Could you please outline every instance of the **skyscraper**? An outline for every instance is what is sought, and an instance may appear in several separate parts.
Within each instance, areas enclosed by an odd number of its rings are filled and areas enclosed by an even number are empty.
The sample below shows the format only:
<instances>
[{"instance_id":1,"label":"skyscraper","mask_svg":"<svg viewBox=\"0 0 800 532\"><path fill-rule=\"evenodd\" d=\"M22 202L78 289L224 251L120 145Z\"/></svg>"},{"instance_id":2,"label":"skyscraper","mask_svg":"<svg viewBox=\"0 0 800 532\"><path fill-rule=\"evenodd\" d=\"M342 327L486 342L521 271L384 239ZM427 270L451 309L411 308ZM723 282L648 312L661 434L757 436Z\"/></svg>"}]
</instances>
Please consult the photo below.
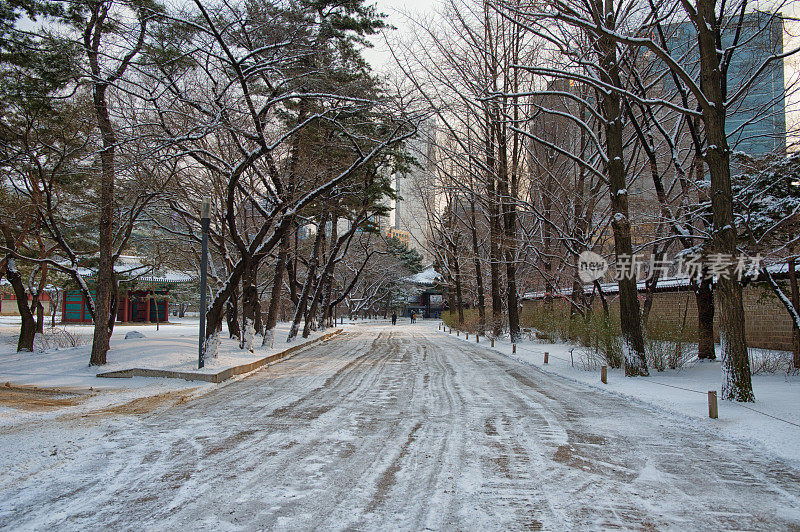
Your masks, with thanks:
<instances>
[{"instance_id":1,"label":"skyscraper","mask_svg":"<svg viewBox=\"0 0 800 532\"><path fill-rule=\"evenodd\" d=\"M726 124L729 144L732 150L758 157L771 153L780 153L786 150L786 113L783 59L777 59L767 64L754 83L748 87L738 99L729 106ZM725 20L722 25L722 45L723 50L731 47L738 36L728 70L727 98L732 98L758 71L768 58L783 53L783 18L778 14L758 11L745 14L740 27L738 15ZM672 55L695 79L699 79L699 64L697 56L697 37L694 25L690 21L668 26L668 37ZM668 92L674 86L668 75L664 80Z\"/></svg>"},{"instance_id":2,"label":"skyscraper","mask_svg":"<svg viewBox=\"0 0 800 532\"><path fill-rule=\"evenodd\" d=\"M430 178L435 156L433 137L435 131L431 122L426 122L419 126L419 135L410 142L410 150L420 166L416 166L406 175L395 174L394 183L397 196L394 212L394 228L410 233L409 247L417 249L425 259L429 260L427 246L428 234L426 202L435 202L431 185Z\"/></svg>"}]
</instances>

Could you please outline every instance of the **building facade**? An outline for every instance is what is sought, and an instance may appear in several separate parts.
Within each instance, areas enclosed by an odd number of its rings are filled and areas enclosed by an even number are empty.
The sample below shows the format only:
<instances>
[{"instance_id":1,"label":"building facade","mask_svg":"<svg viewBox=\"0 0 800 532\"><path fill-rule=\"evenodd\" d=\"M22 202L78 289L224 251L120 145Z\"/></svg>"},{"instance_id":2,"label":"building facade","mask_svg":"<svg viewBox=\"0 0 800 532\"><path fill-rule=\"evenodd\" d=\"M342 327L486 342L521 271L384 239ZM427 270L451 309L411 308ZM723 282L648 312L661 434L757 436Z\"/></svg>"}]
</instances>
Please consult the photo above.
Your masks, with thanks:
<instances>
[{"instance_id":1,"label":"building facade","mask_svg":"<svg viewBox=\"0 0 800 532\"><path fill-rule=\"evenodd\" d=\"M726 121L726 131L731 149L754 157L785 152L787 139L784 64L783 59L777 59L763 66L767 59L783 52L784 21L782 15L761 11L755 11L745 14L742 24L738 25L738 16L726 19L722 25L722 41L723 49L731 48L738 36L731 58L728 73L727 93L730 98L763 67L755 82L734 102L729 106ZM690 21L668 26L668 39L672 54L695 79L699 79L699 61L697 57L697 37L694 25ZM664 81L667 92L674 86L672 80L667 76Z\"/></svg>"},{"instance_id":2,"label":"building facade","mask_svg":"<svg viewBox=\"0 0 800 532\"><path fill-rule=\"evenodd\" d=\"M419 136L411 141L410 150L420 166L414 167L412 171L405 175L397 174L393 175L394 185L397 196L394 207L393 218L393 229L407 233L409 247L417 250L423 257L426 263L430 261L430 256L427 244L429 232L427 222L429 209L434 207L435 196L431 182L431 177L435 160L435 148L434 141L435 129L432 123L426 122L419 127Z\"/></svg>"}]
</instances>

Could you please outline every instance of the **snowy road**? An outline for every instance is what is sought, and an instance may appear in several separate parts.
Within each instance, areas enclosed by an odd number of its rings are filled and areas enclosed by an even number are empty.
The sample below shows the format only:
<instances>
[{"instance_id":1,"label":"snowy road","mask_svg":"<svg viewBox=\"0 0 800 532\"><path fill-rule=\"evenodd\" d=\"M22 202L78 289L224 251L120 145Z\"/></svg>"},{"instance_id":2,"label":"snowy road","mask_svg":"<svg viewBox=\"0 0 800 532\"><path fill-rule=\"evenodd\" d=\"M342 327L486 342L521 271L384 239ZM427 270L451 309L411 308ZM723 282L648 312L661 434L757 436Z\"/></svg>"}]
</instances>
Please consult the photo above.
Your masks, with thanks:
<instances>
[{"instance_id":1,"label":"snowy road","mask_svg":"<svg viewBox=\"0 0 800 532\"><path fill-rule=\"evenodd\" d=\"M230 529L557 529L785 529L800 526L800 473L741 443L720 439L711 432L599 392L557 378L441 334L424 325L400 328L369 326L355 328L335 340L306 349L293 358L192 402L141 416L107 416L59 422L59 427L26 427L0 436L0 527L11 529L181 528Z\"/></svg>"}]
</instances>

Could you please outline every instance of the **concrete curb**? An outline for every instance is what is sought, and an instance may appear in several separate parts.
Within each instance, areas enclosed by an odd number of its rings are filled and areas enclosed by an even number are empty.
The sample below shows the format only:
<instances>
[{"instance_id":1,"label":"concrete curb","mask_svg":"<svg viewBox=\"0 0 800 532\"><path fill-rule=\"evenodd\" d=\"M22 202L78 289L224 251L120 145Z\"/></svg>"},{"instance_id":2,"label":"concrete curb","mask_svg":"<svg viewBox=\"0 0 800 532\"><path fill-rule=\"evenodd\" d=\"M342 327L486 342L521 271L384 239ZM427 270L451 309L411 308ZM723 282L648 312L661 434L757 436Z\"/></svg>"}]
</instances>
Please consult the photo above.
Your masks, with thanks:
<instances>
[{"instance_id":1,"label":"concrete curb","mask_svg":"<svg viewBox=\"0 0 800 532\"><path fill-rule=\"evenodd\" d=\"M105 378L130 378L138 376L143 377L174 378L190 381L201 381L219 383L241 374L248 373L266 365L285 359L297 351L321 341L326 341L341 333L344 329L338 329L333 332L325 334L311 341L291 347L283 351L249 363L228 368L217 373L209 373L187 372L168 370L137 368L100 373L95 376Z\"/></svg>"}]
</instances>

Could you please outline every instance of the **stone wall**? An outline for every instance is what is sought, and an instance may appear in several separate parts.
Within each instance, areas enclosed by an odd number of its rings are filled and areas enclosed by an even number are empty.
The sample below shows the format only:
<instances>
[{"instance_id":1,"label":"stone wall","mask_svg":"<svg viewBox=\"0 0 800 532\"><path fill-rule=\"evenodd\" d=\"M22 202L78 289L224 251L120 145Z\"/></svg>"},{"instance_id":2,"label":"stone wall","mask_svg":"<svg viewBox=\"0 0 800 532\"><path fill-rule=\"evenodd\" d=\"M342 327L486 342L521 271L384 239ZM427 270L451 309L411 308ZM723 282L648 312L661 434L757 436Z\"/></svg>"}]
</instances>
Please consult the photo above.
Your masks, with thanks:
<instances>
[{"instance_id":1,"label":"stone wall","mask_svg":"<svg viewBox=\"0 0 800 532\"><path fill-rule=\"evenodd\" d=\"M788 313L768 287L761 284L747 286L744 291L744 301L746 320L745 324L747 341L750 347L790 351L792 347L792 324ZM694 293L686 289L680 290L657 292L654 296L651 315L661 320L681 323L685 320L691 331L697 329L697 310ZM618 302L615 294L609 297L611 313L618 313ZM717 312L715 312L715 335L718 341L719 319L719 302L717 299ZM542 300L528 300L523 302L523 306L539 306L544 304ZM556 301L555 306L560 311L566 312L568 308L566 301ZM597 311L602 308L599 298L596 297L593 306ZM640 294L640 306L644 301L644 294Z\"/></svg>"}]
</instances>

